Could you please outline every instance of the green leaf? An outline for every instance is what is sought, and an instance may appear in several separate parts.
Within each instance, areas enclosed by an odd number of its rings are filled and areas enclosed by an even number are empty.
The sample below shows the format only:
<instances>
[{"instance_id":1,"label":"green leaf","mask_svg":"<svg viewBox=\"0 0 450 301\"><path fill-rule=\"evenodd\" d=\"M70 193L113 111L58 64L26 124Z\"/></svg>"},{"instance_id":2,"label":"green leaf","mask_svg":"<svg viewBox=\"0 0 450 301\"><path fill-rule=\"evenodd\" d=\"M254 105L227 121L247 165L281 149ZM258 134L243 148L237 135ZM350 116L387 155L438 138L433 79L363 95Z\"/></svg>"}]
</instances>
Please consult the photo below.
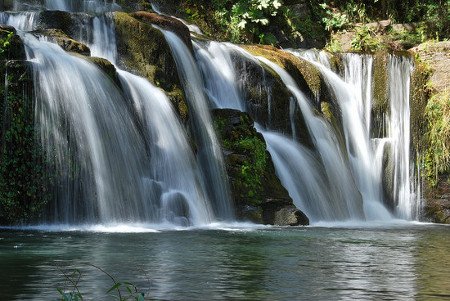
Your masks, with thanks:
<instances>
[{"instance_id":1,"label":"green leaf","mask_svg":"<svg viewBox=\"0 0 450 301\"><path fill-rule=\"evenodd\" d=\"M117 290L122 284L119 282L117 283L116 283L106 292L109 293L113 291L113 290Z\"/></svg>"}]
</instances>

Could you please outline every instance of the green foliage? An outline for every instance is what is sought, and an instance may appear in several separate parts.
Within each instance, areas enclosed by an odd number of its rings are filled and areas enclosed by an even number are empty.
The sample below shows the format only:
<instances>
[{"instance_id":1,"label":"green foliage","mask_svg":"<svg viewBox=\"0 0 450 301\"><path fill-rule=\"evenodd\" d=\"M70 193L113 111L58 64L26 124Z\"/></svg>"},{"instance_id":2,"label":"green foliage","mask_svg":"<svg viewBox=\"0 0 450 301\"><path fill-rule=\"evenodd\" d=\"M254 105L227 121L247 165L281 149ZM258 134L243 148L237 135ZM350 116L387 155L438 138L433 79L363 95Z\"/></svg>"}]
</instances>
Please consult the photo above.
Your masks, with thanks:
<instances>
[{"instance_id":1,"label":"green foliage","mask_svg":"<svg viewBox=\"0 0 450 301\"><path fill-rule=\"evenodd\" d=\"M269 44L276 44L276 39L274 35L268 32L268 26L273 18L279 14L282 3L280 0L238 0L232 1L220 0L216 0L212 2L212 4L215 11L215 18L217 22L225 28L233 42L248 42L258 38L260 43ZM231 9L227 8L227 3L232 2Z\"/></svg>"},{"instance_id":2,"label":"green foliage","mask_svg":"<svg viewBox=\"0 0 450 301\"><path fill-rule=\"evenodd\" d=\"M331 38L331 39L327 44L325 48L328 52L334 53L338 53L342 51L342 46L339 40L337 39Z\"/></svg>"},{"instance_id":3,"label":"green foliage","mask_svg":"<svg viewBox=\"0 0 450 301\"><path fill-rule=\"evenodd\" d=\"M346 13L343 13L337 10L332 8L328 5L325 3L323 3L319 5L324 9L325 13L325 17L323 17L322 21L325 25L325 29L331 32L342 29L348 26L350 22L349 18Z\"/></svg>"},{"instance_id":4,"label":"green foliage","mask_svg":"<svg viewBox=\"0 0 450 301\"><path fill-rule=\"evenodd\" d=\"M7 76L6 85L4 80L0 82L0 126L0 224L16 224L29 221L39 216L48 201L47 184L48 177L45 172L42 162L43 154L42 150L36 141L34 122L34 110L32 102L32 82L26 62L7 61L11 54L20 49L11 49L11 42L14 36L13 32L2 31L0 35L1 56L0 67L0 75Z\"/></svg>"},{"instance_id":5,"label":"green foliage","mask_svg":"<svg viewBox=\"0 0 450 301\"><path fill-rule=\"evenodd\" d=\"M231 126L228 119L221 117L215 118L215 127L222 139L222 146L240 158L235 161L226 163L232 166L230 173L233 180L234 189L241 199L245 199L249 203L256 206L260 205L264 189L262 181L265 174L269 158L266 150L266 146L264 141L253 128L248 116L244 115L240 117L240 124Z\"/></svg>"},{"instance_id":6,"label":"green foliage","mask_svg":"<svg viewBox=\"0 0 450 301\"><path fill-rule=\"evenodd\" d=\"M377 51L381 47L380 40L376 36L375 31L369 27L365 25L356 28L356 33L354 38L351 42L352 50L356 51L373 52Z\"/></svg>"},{"instance_id":7,"label":"green foliage","mask_svg":"<svg viewBox=\"0 0 450 301\"><path fill-rule=\"evenodd\" d=\"M13 35L14 37L14 32L7 32L6 35L7 36L3 35L3 37L0 37L0 59L5 59L5 53L8 49L10 45Z\"/></svg>"},{"instance_id":8,"label":"green foliage","mask_svg":"<svg viewBox=\"0 0 450 301\"><path fill-rule=\"evenodd\" d=\"M399 43L403 46L404 49L408 49L424 42L427 40L427 32L426 34L427 28L422 24L416 28L412 31L402 30L397 31L393 30L391 30L389 34L392 39L393 40Z\"/></svg>"},{"instance_id":9,"label":"green foliage","mask_svg":"<svg viewBox=\"0 0 450 301\"><path fill-rule=\"evenodd\" d=\"M428 124L428 129L426 137L428 141L428 148L425 155L425 172L432 185L436 185L439 174L450 173L450 92L446 91L432 96L426 107L425 114Z\"/></svg>"},{"instance_id":10,"label":"green foliage","mask_svg":"<svg viewBox=\"0 0 450 301\"><path fill-rule=\"evenodd\" d=\"M253 200L253 204L258 204L260 200L259 196L263 193L263 189L261 181L264 173L267 162L266 147L263 141L262 141L257 137L251 137L236 142L235 148L250 155L250 160L245 161L241 168L240 179L242 184L246 189L248 197Z\"/></svg>"}]
</instances>

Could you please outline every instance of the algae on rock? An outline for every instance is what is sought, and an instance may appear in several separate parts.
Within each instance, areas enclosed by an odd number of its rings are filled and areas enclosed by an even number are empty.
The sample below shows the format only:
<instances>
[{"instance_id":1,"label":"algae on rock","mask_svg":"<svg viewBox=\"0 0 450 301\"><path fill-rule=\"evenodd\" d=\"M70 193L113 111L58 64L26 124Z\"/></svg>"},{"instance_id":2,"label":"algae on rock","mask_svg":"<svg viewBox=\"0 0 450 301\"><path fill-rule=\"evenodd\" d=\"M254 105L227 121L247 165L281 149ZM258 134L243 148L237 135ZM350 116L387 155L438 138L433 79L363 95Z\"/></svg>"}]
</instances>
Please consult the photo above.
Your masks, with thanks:
<instances>
[{"instance_id":1,"label":"algae on rock","mask_svg":"<svg viewBox=\"0 0 450 301\"><path fill-rule=\"evenodd\" d=\"M148 23L140 21L126 13L120 12L115 12L114 17L118 54L119 56L119 65L127 70L132 70L147 79L152 83L166 91L181 119L185 122L188 118L188 111L183 92L182 91L175 62L172 56L170 48L161 32Z\"/></svg>"},{"instance_id":2,"label":"algae on rock","mask_svg":"<svg viewBox=\"0 0 450 301\"><path fill-rule=\"evenodd\" d=\"M240 219L249 219L255 222L270 224L289 225L305 224L307 219L302 213L293 206L293 202L288 193L276 176L271 156L266 149L266 144L261 134L256 131L249 115L240 111L228 109L215 109L213 113L215 127L221 141L225 158L227 172L230 180L231 188L237 214Z\"/></svg>"}]
</instances>

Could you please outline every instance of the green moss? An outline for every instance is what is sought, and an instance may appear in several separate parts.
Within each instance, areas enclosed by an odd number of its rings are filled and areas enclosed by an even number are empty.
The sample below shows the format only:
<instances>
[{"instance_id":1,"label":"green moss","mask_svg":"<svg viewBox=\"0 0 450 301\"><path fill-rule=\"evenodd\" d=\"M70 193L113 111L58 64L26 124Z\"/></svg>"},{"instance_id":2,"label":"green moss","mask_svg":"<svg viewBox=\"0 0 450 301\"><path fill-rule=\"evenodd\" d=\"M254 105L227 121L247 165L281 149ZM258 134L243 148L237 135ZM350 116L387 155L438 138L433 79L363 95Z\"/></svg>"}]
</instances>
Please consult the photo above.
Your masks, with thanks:
<instances>
[{"instance_id":1,"label":"green moss","mask_svg":"<svg viewBox=\"0 0 450 301\"><path fill-rule=\"evenodd\" d=\"M5 100L2 112L2 122L0 158L0 224L15 224L29 221L39 216L50 198L47 192L48 176L45 171L43 161L43 152L37 141L37 136L34 123L34 109L32 103L33 88L28 65L22 62L9 62L6 67L8 78L8 85L2 89L1 98Z\"/></svg>"},{"instance_id":2,"label":"green moss","mask_svg":"<svg viewBox=\"0 0 450 301\"><path fill-rule=\"evenodd\" d=\"M120 80L117 73L115 66L112 63L107 60L103 58L96 57L92 57L80 56L84 59L85 59L94 64L106 74L119 88L121 85Z\"/></svg>"},{"instance_id":3,"label":"green moss","mask_svg":"<svg viewBox=\"0 0 450 301\"><path fill-rule=\"evenodd\" d=\"M305 81L307 89L311 90L315 97L319 95L322 83L319 71L315 67L315 66L305 60L298 58L290 53L278 49L270 46L254 45L246 45L242 47L251 53L256 56L261 56L279 65L294 77L300 87L305 86Z\"/></svg>"},{"instance_id":4,"label":"green moss","mask_svg":"<svg viewBox=\"0 0 450 301\"><path fill-rule=\"evenodd\" d=\"M425 114L428 123L428 127L426 137L428 141L425 156L425 171L432 184L436 186L439 174L450 173L450 91L445 91L434 95L430 99L426 107Z\"/></svg>"},{"instance_id":5,"label":"green moss","mask_svg":"<svg viewBox=\"0 0 450 301\"><path fill-rule=\"evenodd\" d=\"M252 126L252 122L247 114L240 113L232 110L223 110L221 111L215 111L216 116L214 119L215 128L221 138L222 146L231 153L227 158L227 169L230 175L233 194L236 199L241 200L239 203L249 204L253 206L260 206L264 199L264 189L263 182L267 168L268 156L265 143L261 136L256 132Z\"/></svg>"},{"instance_id":6,"label":"green moss","mask_svg":"<svg viewBox=\"0 0 450 301\"><path fill-rule=\"evenodd\" d=\"M431 92L429 82L432 72L430 65L425 61L416 56L415 59L415 67L412 73L411 78L410 101L411 119L410 117L411 122L412 144L419 153L423 154L425 153L423 149L427 145L427 141L425 139L425 134L427 130L427 121L424 117L427 104Z\"/></svg>"},{"instance_id":7,"label":"green moss","mask_svg":"<svg viewBox=\"0 0 450 301\"><path fill-rule=\"evenodd\" d=\"M384 52L379 52L374 55L373 68L374 72L373 77L374 82L373 83L373 100L372 109L375 115L381 117L388 112L389 108L388 93L388 72L387 68L388 64L388 53Z\"/></svg>"},{"instance_id":8,"label":"green moss","mask_svg":"<svg viewBox=\"0 0 450 301\"><path fill-rule=\"evenodd\" d=\"M187 106L182 92L175 61L172 55L170 48L161 32L145 22L140 21L123 12L116 12L114 15L118 51L120 64L126 69L130 69L149 80L150 82L166 91L169 95L170 99L174 101L173 105L178 111L179 116L185 121L188 117Z\"/></svg>"}]
</instances>

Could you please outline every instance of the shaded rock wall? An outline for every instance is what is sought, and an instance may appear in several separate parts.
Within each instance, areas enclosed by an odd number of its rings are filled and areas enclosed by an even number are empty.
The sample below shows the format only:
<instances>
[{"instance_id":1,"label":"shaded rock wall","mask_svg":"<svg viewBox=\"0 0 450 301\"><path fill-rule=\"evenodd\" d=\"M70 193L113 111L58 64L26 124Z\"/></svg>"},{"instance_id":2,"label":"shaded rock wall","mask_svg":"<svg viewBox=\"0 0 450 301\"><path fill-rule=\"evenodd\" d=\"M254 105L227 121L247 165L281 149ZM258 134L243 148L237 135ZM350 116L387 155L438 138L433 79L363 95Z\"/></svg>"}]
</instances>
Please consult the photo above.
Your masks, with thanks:
<instances>
[{"instance_id":1,"label":"shaded rock wall","mask_svg":"<svg viewBox=\"0 0 450 301\"><path fill-rule=\"evenodd\" d=\"M219 135L225 158L226 167L230 182L237 215L240 219L249 220L260 223L282 225L308 225L308 220L305 215L295 208L292 200L276 175L271 157L267 150L266 144L262 136L255 130L253 122L248 114L239 111L227 109L218 109L213 111L215 127Z\"/></svg>"}]
</instances>

